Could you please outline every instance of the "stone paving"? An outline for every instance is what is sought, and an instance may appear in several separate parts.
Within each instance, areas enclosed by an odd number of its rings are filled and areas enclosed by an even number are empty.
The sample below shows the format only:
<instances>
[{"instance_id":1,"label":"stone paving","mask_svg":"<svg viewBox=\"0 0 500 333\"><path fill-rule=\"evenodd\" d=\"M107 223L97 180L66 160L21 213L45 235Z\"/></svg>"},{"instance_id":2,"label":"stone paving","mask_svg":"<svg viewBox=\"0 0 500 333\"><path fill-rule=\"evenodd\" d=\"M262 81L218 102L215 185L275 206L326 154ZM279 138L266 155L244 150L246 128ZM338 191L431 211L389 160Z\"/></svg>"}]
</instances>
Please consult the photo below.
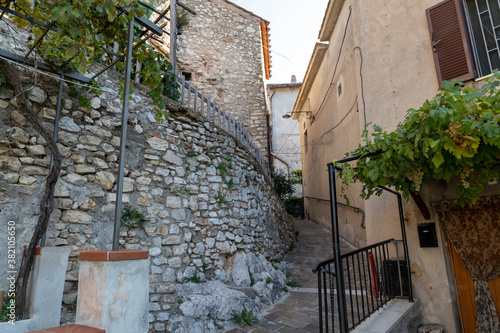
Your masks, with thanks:
<instances>
[{"instance_id":1,"label":"stone paving","mask_svg":"<svg viewBox=\"0 0 500 333\"><path fill-rule=\"evenodd\" d=\"M333 256L332 236L330 231L310 221L304 220L296 220L294 226L299 235L295 249L287 254L284 259L291 264L291 279L300 282L300 288L290 288L290 293L278 303L271 307L264 313L260 315L258 322L251 326L238 327L225 332L227 333L235 333L250 332L255 333L278 332L284 333L307 332L319 332L318 319L317 276L312 270L316 264ZM341 246L342 252L353 251L354 247L341 239Z\"/></svg>"}]
</instances>

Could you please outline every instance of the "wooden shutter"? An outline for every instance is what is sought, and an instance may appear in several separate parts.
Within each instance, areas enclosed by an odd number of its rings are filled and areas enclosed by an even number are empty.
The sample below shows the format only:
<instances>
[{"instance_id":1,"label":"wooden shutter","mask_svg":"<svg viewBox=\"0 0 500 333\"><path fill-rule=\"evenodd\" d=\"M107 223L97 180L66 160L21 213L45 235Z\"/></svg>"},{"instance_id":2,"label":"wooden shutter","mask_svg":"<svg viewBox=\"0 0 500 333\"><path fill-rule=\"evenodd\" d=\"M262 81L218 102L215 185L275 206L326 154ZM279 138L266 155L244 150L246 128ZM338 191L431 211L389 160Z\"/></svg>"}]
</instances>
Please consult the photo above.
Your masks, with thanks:
<instances>
[{"instance_id":1,"label":"wooden shutter","mask_svg":"<svg viewBox=\"0 0 500 333\"><path fill-rule=\"evenodd\" d=\"M430 31L431 42L433 46L435 64L439 83L445 80L457 79L468 80L475 77L472 62L472 58L469 46L468 37L463 16L462 8L459 0L446 0L426 10L427 18Z\"/></svg>"}]
</instances>

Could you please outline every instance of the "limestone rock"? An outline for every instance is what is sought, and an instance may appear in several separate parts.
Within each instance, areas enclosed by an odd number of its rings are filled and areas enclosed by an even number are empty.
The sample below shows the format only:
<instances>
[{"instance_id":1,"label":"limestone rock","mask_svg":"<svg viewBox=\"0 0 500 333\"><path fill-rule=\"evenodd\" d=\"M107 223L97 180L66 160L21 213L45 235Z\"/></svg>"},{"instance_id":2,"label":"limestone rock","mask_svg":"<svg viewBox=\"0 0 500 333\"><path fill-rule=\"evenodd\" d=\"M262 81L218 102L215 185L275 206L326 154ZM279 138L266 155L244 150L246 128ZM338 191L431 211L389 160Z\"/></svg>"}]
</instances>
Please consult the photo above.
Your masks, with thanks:
<instances>
[{"instance_id":1,"label":"limestone rock","mask_svg":"<svg viewBox=\"0 0 500 333\"><path fill-rule=\"evenodd\" d=\"M28 143L30 139L30 137L29 133L22 129L18 127L13 127L10 133L11 140L12 139L18 141L22 143Z\"/></svg>"},{"instance_id":2,"label":"limestone rock","mask_svg":"<svg viewBox=\"0 0 500 333\"><path fill-rule=\"evenodd\" d=\"M165 151L168 149L169 145L170 144L166 141L162 139L155 137L153 137L147 140L148 144L152 147L150 148L161 151Z\"/></svg>"},{"instance_id":3,"label":"limestone rock","mask_svg":"<svg viewBox=\"0 0 500 333\"><path fill-rule=\"evenodd\" d=\"M247 258L245 253L238 253L234 259L233 267L231 272L232 278L234 282L237 286L250 286L251 282L249 271L247 263Z\"/></svg>"},{"instance_id":4,"label":"limestone rock","mask_svg":"<svg viewBox=\"0 0 500 333\"><path fill-rule=\"evenodd\" d=\"M60 119L59 128L70 132L78 132L81 130L80 126L75 123L73 119L67 116L65 116Z\"/></svg>"},{"instance_id":5,"label":"limestone rock","mask_svg":"<svg viewBox=\"0 0 500 333\"><path fill-rule=\"evenodd\" d=\"M42 145L35 145L33 146L27 146L26 148L29 154L38 156L42 156L46 154L45 147Z\"/></svg>"},{"instance_id":6,"label":"limestone rock","mask_svg":"<svg viewBox=\"0 0 500 333\"><path fill-rule=\"evenodd\" d=\"M77 223L88 224L92 221L92 216L84 212L79 211L75 210L67 210L66 212L65 210L61 218L62 221L65 222Z\"/></svg>"},{"instance_id":7,"label":"limestone rock","mask_svg":"<svg viewBox=\"0 0 500 333\"><path fill-rule=\"evenodd\" d=\"M99 97L95 97L90 100L90 104L93 109L97 109L101 107L101 99Z\"/></svg>"},{"instance_id":8,"label":"limestone rock","mask_svg":"<svg viewBox=\"0 0 500 333\"><path fill-rule=\"evenodd\" d=\"M34 88L29 91L28 90L27 97L28 99L33 102L37 103L42 104L47 100L47 96L46 92L38 87L35 86Z\"/></svg>"},{"instance_id":9,"label":"limestone rock","mask_svg":"<svg viewBox=\"0 0 500 333\"><path fill-rule=\"evenodd\" d=\"M108 172L101 171L95 174L95 181L99 183L102 187L103 189L108 190L112 189L113 185L115 181L115 176L112 174Z\"/></svg>"}]
</instances>

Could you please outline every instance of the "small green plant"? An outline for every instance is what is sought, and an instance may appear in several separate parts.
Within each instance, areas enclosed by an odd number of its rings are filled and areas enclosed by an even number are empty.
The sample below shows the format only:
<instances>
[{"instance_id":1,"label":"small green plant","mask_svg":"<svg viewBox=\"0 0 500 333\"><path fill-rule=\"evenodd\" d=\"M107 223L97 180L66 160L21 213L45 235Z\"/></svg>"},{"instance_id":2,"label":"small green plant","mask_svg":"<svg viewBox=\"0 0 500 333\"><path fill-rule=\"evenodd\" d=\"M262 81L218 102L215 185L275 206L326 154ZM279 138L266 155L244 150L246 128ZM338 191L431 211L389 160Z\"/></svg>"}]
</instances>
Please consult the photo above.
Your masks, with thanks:
<instances>
[{"instance_id":1,"label":"small green plant","mask_svg":"<svg viewBox=\"0 0 500 333\"><path fill-rule=\"evenodd\" d=\"M224 178L227 172L227 164L223 162L222 162L217 165L217 169L219 170L221 177L223 177Z\"/></svg>"},{"instance_id":2,"label":"small green plant","mask_svg":"<svg viewBox=\"0 0 500 333\"><path fill-rule=\"evenodd\" d=\"M252 164L253 160L249 155L247 158L247 162L250 164Z\"/></svg>"},{"instance_id":3,"label":"small green plant","mask_svg":"<svg viewBox=\"0 0 500 333\"><path fill-rule=\"evenodd\" d=\"M188 164L185 169L186 171L190 171L190 168Z\"/></svg>"},{"instance_id":4,"label":"small green plant","mask_svg":"<svg viewBox=\"0 0 500 333\"><path fill-rule=\"evenodd\" d=\"M143 211L135 207L131 207L131 206L127 204L123 206L121 220L121 225L130 228L140 227L140 228L144 229L143 224L144 223L149 221L149 218L145 215Z\"/></svg>"},{"instance_id":5,"label":"small green plant","mask_svg":"<svg viewBox=\"0 0 500 333\"><path fill-rule=\"evenodd\" d=\"M281 258L277 258L276 260L275 258L275 262L278 264L282 262L283 260Z\"/></svg>"},{"instance_id":6,"label":"small green plant","mask_svg":"<svg viewBox=\"0 0 500 333\"><path fill-rule=\"evenodd\" d=\"M254 285L256 281L254 277L253 278L253 273L249 271L248 270L251 282L251 286L252 286Z\"/></svg>"},{"instance_id":7,"label":"small green plant","mask_svg":"<svg viewBox=\"0 0 500 333\"><path fill-rule=\"evenodd\" d=\"M202 280L200 276L198 276L198 272L196 271L195 271L193 276L189 277L187 277L184 279L194 283L199 283L206 282Z\"/></svg>"},{"instance_id":8,"label":"small green plant","mask_svg":"<svg viewBox=\"0 0 500 333\"><path fill-rule=\"evenodd\" d=\"M283 288L283 291L288 292L289 292L289 290L285 285Z\"/></svg>"},{"instance_id":9,"label":"small green plant","mask_svg":"<svg viewBox=\"0 0 500 333\"><path fill-rule=\"evenodd\" d=\"M215 155L216 151L215 147L209 147L211 148L207 148L207 150L205 152L206 156L208 156L211 160L215 158Z\"/></svg>"},{"instance_id":10,"label":"small green plant","mask_svg":"<svg viewBox=\"0 0 500 333\"><path fill-rule=\"evenodd\" d=\"M234 185L233 179L232 178L227 181L225 183L228 188L232 188Z\"/></svg>"},{"instance_id":11,"label":"small green plant","mask_svg":"<svg viewBox=\"0 0 500 333\"><path fill-rule=\"evenodd\" d=\"M285 272L286 277L288 280L291 276L291 273L289 268L287 268Z\"/></svg>"},{"instance_id":12,"label":"small green plant","mask_svg":"<svg viewBox=\"0 0 500 333\"><path fill-rule=\"evenodd\" d=\"M10 305L13 299L15 303L16 297L14 296L7 296L7 292L5 297L4 295L2 310L0 316L0 322L4 322L10 320L8 317L10 310L8 307L8 305Z\"/></svg>"},{"instance_id":13,"label":"small green plant","mask_svg":"<svg viewBox=\"0 0 500 333\"><path fill-rule=\"evenodd\" d=\"M289 248L289 252L293 251L296 247L295 243L292 241Z\"/></svg>"},{"instance_id":14,"label":"small green plant","mask_svg":"<svg viewBox=\"0 0 500 333\"><path fill-rule=\"evenodd\" d=\"M73 311L76 311L76 307L78 304L78 294L75 298L75 300L73 302Z\"/></svg>"},{"instance_id":15,"label":"small green plant","mask_svg":"<svg viewBox=\"0 0 500 333\"><path fill-rule=\"evenodd\" d=\"M266 280L266 284L268 284L273 283L273 279L271 277L267 277Z\"/></svg>"},{"instance_id":16,"label":"small green plant","mask_svg":"<svg viewBox=\"0 0 500 333\"><path fill-rule=\"evenodd\" d=\"M202 265L202 269L205 270L207 268L208 268L209 265L207 263L203 263Z\"/></svg>"},{"instance_id":17,"label":"small green plant","mask_svg":"<svg viewBox=\"0 0 500 333\"><path fill-rule=\"evenodd\" d=\"M299 287L301 286L300 282L297 281L292 279L287 279L286 281L286 285L292 287Z\"/></svg>"},{"instance_id":18,"label":"small green plant","mask_svg":"<svg viewBox=\"0 0 500 333\"><path fill-rule=\"evenodd\" d=\"M254 315L252 310L249 311L245 306L241 312L242 313L234 313L233 315L235 320L237 324L241 327L245 326L246 324L251 325L259 319Z\"/></svg>"},{"instance_id":19,"label":"small green plant","mask_svg":"<svg viewBox=\"0 0 500 333\"><path fill-rule=\"evenodd\" d=\"M227 162L227 166L229 169L233 169L233 167L232 158L228 157L227 156L226 160L228 163Z\"/></svg>"},{"instance_id":20,"label":"small green plant","mask_svg":"<svg viewBox=\"0 0 500 333\"><path fill-rule=\"evenodd\" d=\"M183 302L183 299L180 298L177 300L178 304L183 304L184 300Z\"/></svg>"},{"instance_id":21,"label":"small green plant","mask_svg":"<svg viewBox=\"0 0 500 333\"><path fill-rule=\"evenodd\" d=\"M192 150L191 150L187 151L188 158L189 157L194 157L198 155Z\"/></svg>"},{"instance_id":22,"label":"small green plant","mask_svg":"<svg viewBox=\"0 0 500 333\"><path fill-rule=\"evenodd\" d=\"M215 196L215 199L220 208L224 204L228 205L226 204L228 203L224 195L224 194L219 191Z\"/></svg>"},{"instance_id":23,"label":"small green plant","mask_svg":"<svg viewBox=\"0 0 500 333\"><path fill-rule=\"evenodd\" d=\"M278 270L280 268L276 265L278 264L273 264L273 268L274 266L275 270Z\"/></svg>"},{"instance_id":24,"label":"small green plant","mask_svg":"<svg viewBox=\"0 0 500 333\"><path fill-rule=\"evenodd\" d=\"M196 166L195 171L198 172L199 170L199 166Z\"/></svg>"}]
</instances>

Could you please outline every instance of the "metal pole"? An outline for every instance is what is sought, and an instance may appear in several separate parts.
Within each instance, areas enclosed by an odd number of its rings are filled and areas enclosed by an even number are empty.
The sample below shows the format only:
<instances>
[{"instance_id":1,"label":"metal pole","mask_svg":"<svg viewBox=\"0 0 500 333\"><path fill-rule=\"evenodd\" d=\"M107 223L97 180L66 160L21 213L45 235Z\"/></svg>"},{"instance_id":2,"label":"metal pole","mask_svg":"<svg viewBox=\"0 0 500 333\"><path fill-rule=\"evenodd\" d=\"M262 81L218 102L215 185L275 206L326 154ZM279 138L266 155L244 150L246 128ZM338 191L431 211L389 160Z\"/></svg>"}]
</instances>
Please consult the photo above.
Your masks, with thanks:
<instances>
[{"instance_id":1,"label":"metal pole","mask_svg":"<svg viewBox=\"0 0 500 333\"><path fill-rule=\"evenodd\" d=\"M116 251L119 249L119 238L121 217L122 203L123 179L124 175L125 153L126 145L127 125L129 101L130 87L131 65L132 56L134 19L129 19L128 32L128 37L126 61L125 72L125 79L123 97L122 120L119 161L119 169L116 198L114 227L113 240L113 250Z\"/></svg>"},{"instance_id":2,"label":"metal pole","mask_svg":"<svg viewBox=\"0 0 500 333\"><path fill-rule=\"evenodd\" d=\"M170 3L170 61L172 65L174 72L176 69L176 48L177 26L176 28L177 20L177 0L171 0Z\"/></svg>"},{"instance_id":3,"label":"metal pole","mask_svg":"<svg viewBox=\"0 0 500 333\"><path fill-rule=\"evenodd\" d=\"M348 333L347 324L347 317L345 297L345 292L343 282L343 269L341 260L340 245L337 204L336 194L335 171L333 163L328 163L328 168L330 191L330 203L332 230L333 249L334 253L335 263L336 279L337 299L339 310L339 328L341 333Z\"/></svg>"},{"instance_id":4,"label":"metal pole","mask_svg":"<svg viewBox=\"0 0 500 333\"><path fill-rule=\"evenodd\" d=\"M396 194L397 196L399 213L401 229L403 243L403 247L405 258L407 269L408 282L409 286L408 285L409 301L413 303L413 298L412 285L410 265L408 248L407 244L407 240L404 222L404 216L402 203L401 194L397 193Z\"/></svg>"}]
</instances>

